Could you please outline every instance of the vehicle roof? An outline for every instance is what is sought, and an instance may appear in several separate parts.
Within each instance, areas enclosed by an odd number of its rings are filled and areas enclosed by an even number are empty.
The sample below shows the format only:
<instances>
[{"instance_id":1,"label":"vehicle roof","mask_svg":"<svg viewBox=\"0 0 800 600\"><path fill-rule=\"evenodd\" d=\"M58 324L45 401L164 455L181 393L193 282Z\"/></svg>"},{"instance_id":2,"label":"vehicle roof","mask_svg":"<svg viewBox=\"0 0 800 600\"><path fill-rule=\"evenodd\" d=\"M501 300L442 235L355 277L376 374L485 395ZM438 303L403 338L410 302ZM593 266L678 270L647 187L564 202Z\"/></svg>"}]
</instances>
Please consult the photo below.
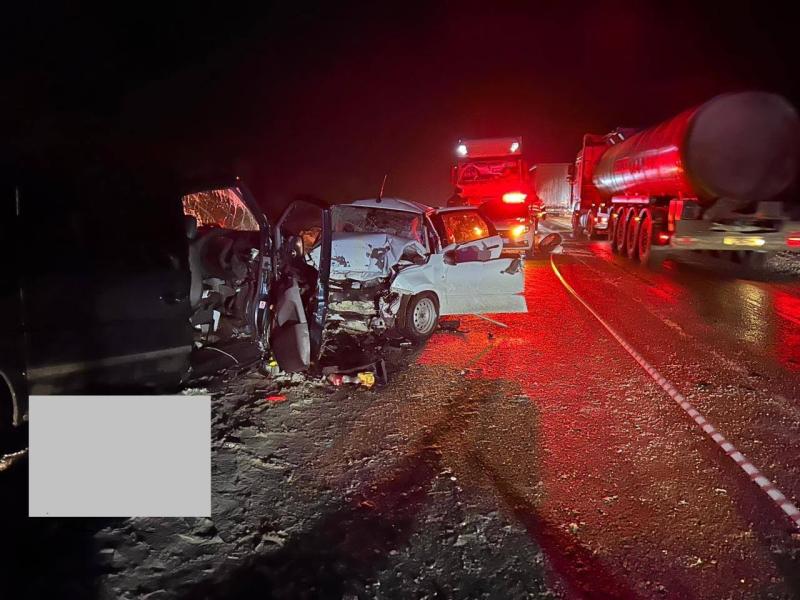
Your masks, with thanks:
<instances>
[{"instance_id":1,"label":"vehicle roof","mask_svg":"<svg viewBox=\"0 0 800 600\"><path fill-rule=\"evenodd\" d=\"M476 206L453 206L451 207L440 207L435 209L435 213L441 213L457 211L471 210L475 211L480 208Z\"/></svg>"},{"instance_id":2,"label":"vehicle roof","mask_svg":"<svg viewBox=\"0 0 800 600\"><path fill-rule=\"evenodd\" d=\"M382 198L379 202L376 198L358 200L344 204L347 205L376 208L378 209L395 210L425 214L434 211L432 207L413 201L397 198Z\"/></svg>"}]
</instances>

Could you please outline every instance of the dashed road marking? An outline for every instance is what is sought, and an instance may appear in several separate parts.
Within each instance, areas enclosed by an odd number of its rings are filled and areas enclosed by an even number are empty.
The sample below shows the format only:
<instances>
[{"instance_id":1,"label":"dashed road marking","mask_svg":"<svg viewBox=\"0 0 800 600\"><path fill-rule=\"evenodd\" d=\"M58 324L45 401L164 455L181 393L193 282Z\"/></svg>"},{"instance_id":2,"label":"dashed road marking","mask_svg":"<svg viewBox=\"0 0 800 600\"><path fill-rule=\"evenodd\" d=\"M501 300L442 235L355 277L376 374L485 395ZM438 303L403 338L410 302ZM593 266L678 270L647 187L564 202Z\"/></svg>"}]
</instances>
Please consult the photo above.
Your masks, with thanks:
<instances>
[{"instance_id":1,"label":"dashed road marking","mask_svg":"<svg viewBox=\"0 0 800 600\"><path fill-rule=\"evenodd\" d=\"M664 377L651 365L586 302L578 294L566 281L556 266L551 255L551 266L555 274L570 294L578 300L622 346L651 377L695 422L748 476L789 518L797 529L800 529L800 510L775 486L773 482L763 475L758 468L729 441Z\"/></svg>"}]
</instances>

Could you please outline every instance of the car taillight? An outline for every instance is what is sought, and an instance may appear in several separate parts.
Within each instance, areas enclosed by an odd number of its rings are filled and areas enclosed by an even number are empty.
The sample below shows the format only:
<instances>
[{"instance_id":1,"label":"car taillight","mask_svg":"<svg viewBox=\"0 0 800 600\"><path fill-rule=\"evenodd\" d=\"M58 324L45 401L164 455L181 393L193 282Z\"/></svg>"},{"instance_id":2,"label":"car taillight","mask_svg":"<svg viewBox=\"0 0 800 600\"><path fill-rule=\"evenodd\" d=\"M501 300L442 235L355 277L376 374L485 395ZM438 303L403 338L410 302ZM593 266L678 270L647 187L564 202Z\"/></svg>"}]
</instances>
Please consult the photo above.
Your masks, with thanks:
<instances>
[{"instance_id":1,"label":"car taillight","mask_svg":"<svg viewBox=\"0 0 800 600\"><path fill-rule=\"evenodd\" d=\"M793 232L788 235L786 239L786 243L787 247L800 247L800 232Z\"/></svg>"},{"instance_id":2,"label":"car taillight","mask_svg":"<svg viewBox=\"0 0 800 600\"><path fill-rule=\"evenodd\" d=\"M527 194L520 192L508 192L503 195L502 199L504 203L515 204L523 203L527 199Z\"/></svg>"},{"instance_id":3,"label":"car taillight","mask_svg":"<svg viewBox=\"0 0 800 600\"><path fill-rule=\"evenodd\" d=\"M669 243L671 235L669 233L665 232L659 232L657 238L659 244L661 245L665 245Z\"/></svg>"}]
</instances>

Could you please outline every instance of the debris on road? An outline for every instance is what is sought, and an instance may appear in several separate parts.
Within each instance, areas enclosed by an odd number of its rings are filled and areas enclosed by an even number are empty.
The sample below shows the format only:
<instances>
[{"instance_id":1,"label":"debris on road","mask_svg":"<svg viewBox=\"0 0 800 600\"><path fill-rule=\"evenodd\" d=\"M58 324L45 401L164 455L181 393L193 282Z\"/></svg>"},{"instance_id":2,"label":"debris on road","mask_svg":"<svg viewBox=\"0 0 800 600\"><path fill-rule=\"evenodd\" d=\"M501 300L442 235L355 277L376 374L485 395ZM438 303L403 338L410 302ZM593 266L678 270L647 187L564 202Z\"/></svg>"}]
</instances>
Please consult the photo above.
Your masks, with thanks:
<instances>
[{"instance_id":1,"label":"debris on road","mask_svg":"<svg viewBox=\"0 0 800 600\"><path fill-rule=\"evenodd\" d=\"M367 388L372 388L375 384L375 374L371 372L360 372L355 375L331 374L328 377L328 381L335 386L340 386L344 384L352 384L361 385Z\"/></svg>"},{"instance_id":2,"label":"debris on road","mask_svg":"<svg viewBox=\"0 0 800 600\"><path fill-rule=\"evenodd\" d=\"M439 328L444 331L452 332L456 332L460 330L461 321L453 319L441 319L439 322Z\"/></svg>"}]
</instances>

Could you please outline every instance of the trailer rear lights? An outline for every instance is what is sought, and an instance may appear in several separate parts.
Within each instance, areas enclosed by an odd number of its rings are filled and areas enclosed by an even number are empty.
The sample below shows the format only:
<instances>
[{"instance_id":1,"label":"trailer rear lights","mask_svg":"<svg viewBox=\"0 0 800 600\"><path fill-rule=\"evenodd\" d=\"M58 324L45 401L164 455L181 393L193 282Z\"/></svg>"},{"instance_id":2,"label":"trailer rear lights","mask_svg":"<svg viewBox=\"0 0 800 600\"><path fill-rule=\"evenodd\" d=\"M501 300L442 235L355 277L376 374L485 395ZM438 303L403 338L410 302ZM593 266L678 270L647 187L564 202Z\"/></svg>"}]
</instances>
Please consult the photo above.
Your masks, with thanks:
<instances>
[{"instance_id":1,"label":"trailer rear lights","mask_svg":"<svg viewBox=\"0 0 800 600\"><path fill-rule=\"evenodd\" d=\"M529 228L525 225L517 225L511 229L511 236L516 239L524 234Z\"/></svg>"},{"instance_id":2,"label":"trailer rear lights","mask_svg":"<svg viewBox=\"0 0 800 600\"><path fill-rule=\"evenodd\" d=\"M800 232L793 232L786 237L786 243L787 247L796 247L794 248L800 247Z\"/></svg>"},{"instance_id":3,"label":"trailer rear lights","mask_svg":"<svg viewBox=\"0 0 800 600\"><path fill-rule=\"evenodd\" d=\"M468 152L467 146L464 144L459 144L456 149L457 156L458 155L463 157L467 156Z\"/></svg>"},{"instance_id":4,"label":"trailer rear lights","mask_svg":"<svg viewBox=\"0 0 800 600\"><path fill-rule=\"evenodd\" d=\"M504 203L513 204L519 204L524 202L527 198L527 194L520 192L508 192L502 195L502 199Z\"/></svg>"},{"instance_id":5,"label":"trailer rear lights","mask_svg":"<svg viewBox=\"0 0 800 600\"><path fill-rule=\"evenodd\" d=\"M665 232L659 232L657 238L657 243L660 245L665 245L669 243L671 237L669 233Z\"/></svg>"}]
</instances>

